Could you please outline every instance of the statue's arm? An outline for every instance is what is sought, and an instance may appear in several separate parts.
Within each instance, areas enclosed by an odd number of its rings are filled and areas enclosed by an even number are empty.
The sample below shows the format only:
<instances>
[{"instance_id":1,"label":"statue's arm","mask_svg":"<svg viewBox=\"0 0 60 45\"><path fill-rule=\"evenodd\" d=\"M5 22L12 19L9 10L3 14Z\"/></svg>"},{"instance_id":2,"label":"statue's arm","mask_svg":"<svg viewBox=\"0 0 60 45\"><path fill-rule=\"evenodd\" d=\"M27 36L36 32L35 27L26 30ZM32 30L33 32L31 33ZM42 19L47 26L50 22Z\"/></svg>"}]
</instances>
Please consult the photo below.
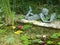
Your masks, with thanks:
<instances>
[{"instance_id":1,"label":"statue's arm","mask_svg":"<svg viewBox=\"0 0 60 45\"><path fill-rule=\"evenodd\" d=\"M40 14L40 19L44 22L45 21L44 18L45 20L44 15Z\"/></svg>"},{"instance_id":2,"label":"statue's arm","mask_svg":"<svg viewBox=\"0 0 60 45\"><path fill-rule=\"evenodd\" d=\"M56 16L56 13L53 13L52 15L51 13L50 22L54 20Z\"/></svg>"},{"instance_id":3,"label":"statue's arm","mask_svg":"<svg viewBox=\"0 0 60 45\"><path fill-rule=\"evenodd\" d=\"M46 21L44 15L42 14L40 14L40 19L44 22L49 22L51 21Z\"/></svg>"}]
</instances>

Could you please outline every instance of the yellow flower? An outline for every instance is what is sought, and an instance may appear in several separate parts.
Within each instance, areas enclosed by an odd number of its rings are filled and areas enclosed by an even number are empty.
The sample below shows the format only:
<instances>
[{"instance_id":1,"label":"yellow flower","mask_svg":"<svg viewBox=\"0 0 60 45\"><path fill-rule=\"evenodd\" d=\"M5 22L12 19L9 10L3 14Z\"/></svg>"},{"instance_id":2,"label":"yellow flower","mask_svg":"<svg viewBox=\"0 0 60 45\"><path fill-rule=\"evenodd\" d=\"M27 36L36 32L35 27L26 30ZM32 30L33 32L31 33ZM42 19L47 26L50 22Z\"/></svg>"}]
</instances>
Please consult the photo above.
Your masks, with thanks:
<instances>
[{"instance_id":1,"label":"yellow flower","mask_svg":"<svg viewBox=\"0 0 60 45\"><path fill-rule=\"evenodd\" d=\"M20 34L24 31L17 30L19 31L13 32L16 34Z\"/></svg>"},{"instance_id":2,"label":"yellow flower","mask_svg":"<svg viewBox=\"0 0 60 45\"><path fill-rule=\"evenodd\" d=\"M17 27L15 26L10 26L14 29Z\"/></svg>"}]
</instances>

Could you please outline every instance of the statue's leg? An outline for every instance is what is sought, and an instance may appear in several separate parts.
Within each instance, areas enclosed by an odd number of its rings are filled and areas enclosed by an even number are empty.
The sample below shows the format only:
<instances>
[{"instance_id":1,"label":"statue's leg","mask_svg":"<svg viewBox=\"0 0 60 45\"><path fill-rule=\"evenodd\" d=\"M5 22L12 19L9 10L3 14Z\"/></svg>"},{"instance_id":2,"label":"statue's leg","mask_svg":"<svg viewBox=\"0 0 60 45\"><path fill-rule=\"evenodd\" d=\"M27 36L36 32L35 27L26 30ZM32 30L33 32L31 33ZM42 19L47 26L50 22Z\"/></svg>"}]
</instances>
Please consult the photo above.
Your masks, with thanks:
<instances>
[{"instance_id":1,"label":"statue's leg","mask_svg":"<svg viewBox=\"0 0 60 45\"><path fill-rule=\"evenodd\" d=\"M30 6L29 5L29 10L25 17L26 20L29 16L30 15L31 15L32 10Z\"/></svg>"}]
</instances>

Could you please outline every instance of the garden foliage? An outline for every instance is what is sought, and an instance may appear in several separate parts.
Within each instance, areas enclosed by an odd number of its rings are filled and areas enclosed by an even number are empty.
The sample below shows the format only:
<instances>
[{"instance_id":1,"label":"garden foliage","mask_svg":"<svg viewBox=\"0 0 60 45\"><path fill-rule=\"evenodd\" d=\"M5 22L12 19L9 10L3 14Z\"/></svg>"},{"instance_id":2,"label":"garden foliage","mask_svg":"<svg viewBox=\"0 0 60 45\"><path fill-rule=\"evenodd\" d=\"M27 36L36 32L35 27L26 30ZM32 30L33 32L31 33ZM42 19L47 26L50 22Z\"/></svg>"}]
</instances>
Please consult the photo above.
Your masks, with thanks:
<instances>
[{"instance_id":1,"label":"garden foliage","mask_svg":"<svg viewBox=\"0 0 60 45\"><path fill-rule=\"evenodd\" d=\"M36 12L37 13L41 11L39 11L42 6L42 5L47 4L48 6L53 5L53 6L57 5L57 7L60 3L60 0L10 0L11 8L12 10L19 14L21 13L26 14L28 10L29 5L30 6L32 6L32 8L34 11L33 10L34 14Z\"/></svg>"}]
</instances>

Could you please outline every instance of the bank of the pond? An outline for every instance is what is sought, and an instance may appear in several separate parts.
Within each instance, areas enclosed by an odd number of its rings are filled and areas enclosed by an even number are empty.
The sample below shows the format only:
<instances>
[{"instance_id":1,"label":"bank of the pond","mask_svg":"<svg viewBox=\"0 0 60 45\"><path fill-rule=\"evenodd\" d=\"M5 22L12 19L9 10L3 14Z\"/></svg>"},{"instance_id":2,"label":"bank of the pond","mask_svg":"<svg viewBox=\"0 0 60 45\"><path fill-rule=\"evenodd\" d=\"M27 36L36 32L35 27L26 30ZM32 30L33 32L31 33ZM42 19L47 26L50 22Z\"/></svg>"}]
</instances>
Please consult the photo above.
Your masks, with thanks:
<instances>
[{"instance_id":1,"label":"bank of the pond","mask_svg":"<svg viewBox=\"0 0 60 45\"><path fill-rule=\"evenodd\" d=\"M56 33L60 32L60 30L58 29L49 28L37 26L30 24L17 23L16 22L16 27L20 25L27 27L26 26L28 25L33 27L28 27L27 29L23 30L22 29L23 33L18 35L13 32L20 30L18 29L10 29L10 26L5 26L7 27L3 29L7 31L3 33L4 32L0 33L0 45L18 45L16 44L20 45L24 45L23 44L21 41L20 37L25 35L25 33L28 37L33 36L30 38L34 39L36 35L49 35L50 36L54 34L55 33ZM36 44L36 45L40 45L38 44ZM53 40L54 40L54 39L53 38ZM12 44L12 42L13 42L13 43ZM31 45L32 45L32 44L31 43ZM35 44L34 44L34 45L35 45Z\"/></svg>"}]
</instances>

